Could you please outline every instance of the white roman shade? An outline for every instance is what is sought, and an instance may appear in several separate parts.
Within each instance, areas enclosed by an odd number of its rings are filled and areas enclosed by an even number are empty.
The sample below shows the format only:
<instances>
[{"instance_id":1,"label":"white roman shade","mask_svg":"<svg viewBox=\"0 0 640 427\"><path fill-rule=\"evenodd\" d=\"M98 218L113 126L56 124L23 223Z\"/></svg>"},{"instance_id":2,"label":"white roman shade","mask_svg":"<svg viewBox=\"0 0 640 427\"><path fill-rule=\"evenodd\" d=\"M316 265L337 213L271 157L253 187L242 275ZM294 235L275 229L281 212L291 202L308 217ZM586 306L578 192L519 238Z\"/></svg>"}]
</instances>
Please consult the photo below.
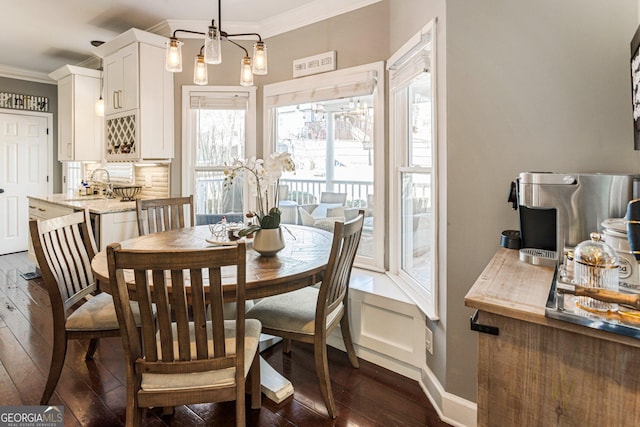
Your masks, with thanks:
<instances>
[{"instance_id":1,"label":"white roman shade","mask_svg":"<svg viewBox=\"0 0 640 427\"><path fill-rule=\"evenodd\" d=\"M287 82L287 87L276 84L265 86L264 93L264 109L305 103L324 101L342 98L348 98L372 94L376 88L378 76L376 71L370 70L353 73L340 79L340 83L336 83L330 79L322 79L311 88L305 86L305 78L295 81Z\"/></svg>"},{"instance_id":2,"label":"white roman shade","mask_svg":"<svg viewBox=\"0 0 640 427\"><path fill-rule=\"evenodd\" d=\"M434 51L432 44L433 40L431 27L427 26L416 34L399 49L387 62L387 68L389 71L389 85L396 90L406 85L416 76L422 72L430 71L431 57Z\"/></svg>"},{"instance_id":3,"label":"white roman shade","mask_svg":"<svg viewBox=\"0 0 640 427\"><path fill-rule=\"evenodd\" d=\"M198 92L198 95L191 95L189 99L189 105L191 109L199 109L204 110L209 109L224 109L243 110L247 109L249 100L249 94L245 92L232 93L224 92Z\"/></svg>"}]
</instances>

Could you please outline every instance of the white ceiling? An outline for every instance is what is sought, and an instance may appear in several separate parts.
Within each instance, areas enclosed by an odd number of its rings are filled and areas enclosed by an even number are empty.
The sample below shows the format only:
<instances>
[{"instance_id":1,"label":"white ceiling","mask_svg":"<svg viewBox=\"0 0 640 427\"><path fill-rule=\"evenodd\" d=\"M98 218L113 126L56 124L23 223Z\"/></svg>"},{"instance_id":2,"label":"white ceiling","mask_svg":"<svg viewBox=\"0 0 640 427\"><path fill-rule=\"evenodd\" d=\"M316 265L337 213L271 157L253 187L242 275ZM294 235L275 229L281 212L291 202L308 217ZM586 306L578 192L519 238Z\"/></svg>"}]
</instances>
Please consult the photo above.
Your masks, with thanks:
<instances>
[{"instance_id":1,"label":"white ceiling","mask_svg":"<svg viewBox=\"0 0 640 427\"><path fill-rule=\"evenodd\" d=\"M205 31L212 18L218 19L218 2L213 0L23 0L7 3L0 14L0 25L3 35L0 39L0 76L14 77L37 81L49 81L47 74L66 64L85 65L93 58L91 40L109 41L119 34L133 27L165 35L177 28L191 28ZM222 29L228 32L258 32L268 41L269 37L374 3L381 0L222 0Z\"/></svg>"}]
</instances>

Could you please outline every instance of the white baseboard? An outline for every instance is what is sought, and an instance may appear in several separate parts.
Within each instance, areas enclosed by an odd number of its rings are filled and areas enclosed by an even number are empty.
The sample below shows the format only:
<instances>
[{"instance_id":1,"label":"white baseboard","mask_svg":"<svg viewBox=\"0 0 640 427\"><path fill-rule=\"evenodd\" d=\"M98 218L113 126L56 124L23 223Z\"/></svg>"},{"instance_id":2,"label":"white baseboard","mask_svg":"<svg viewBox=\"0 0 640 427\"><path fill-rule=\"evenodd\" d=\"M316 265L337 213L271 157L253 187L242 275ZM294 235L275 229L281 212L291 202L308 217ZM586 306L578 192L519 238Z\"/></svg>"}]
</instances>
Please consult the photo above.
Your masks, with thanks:
<instances>
[{"instance_id":1,"label":"white baseboard","mask_svg":"<svg viewBox=\"0 0 640 427\"><path fill-rule=\"evenodd\" d=\"M357 356L362 359L418 382L420 386L442 420L455 427L477 427L477 408L476 404L451 393L446 392L434 374L428 368L420 369L388 356L367 348L355 345ZM327 338L327 343L333 347L345 351L341 335L338 328Z\"/></svg>"},{"instance_id":2,"label":"white baseboard","mask_svg":"<svg viewBox=\"0 0 640 427\"><path fill-rule=\"evenodd\" d=\"M396 284L385 275L354 269L350 286L351 330L357 357L416 381L420 386L442 420L456 427L477 427L477 408L476 404L446 391L437 378L425 363L425 320L424 315ZM328 344L343 351L345 350L340 330L338 326L327 339ZM398 334L398 331L411 331L411 333Z\"/></svg>"},{"instance_id":3,"label":"white baseboard","mask_svg":"<svg viewBox=\"0 0 640 427\"><path fill-rule=\"evenodd\" d=\"M419 381L420 385L437 412L441 420L456 427L477 427L477 404L450 393L446 392L436 377L430 369L427 367L423 370L421 379Z\"/></svg>"}]
</instances>

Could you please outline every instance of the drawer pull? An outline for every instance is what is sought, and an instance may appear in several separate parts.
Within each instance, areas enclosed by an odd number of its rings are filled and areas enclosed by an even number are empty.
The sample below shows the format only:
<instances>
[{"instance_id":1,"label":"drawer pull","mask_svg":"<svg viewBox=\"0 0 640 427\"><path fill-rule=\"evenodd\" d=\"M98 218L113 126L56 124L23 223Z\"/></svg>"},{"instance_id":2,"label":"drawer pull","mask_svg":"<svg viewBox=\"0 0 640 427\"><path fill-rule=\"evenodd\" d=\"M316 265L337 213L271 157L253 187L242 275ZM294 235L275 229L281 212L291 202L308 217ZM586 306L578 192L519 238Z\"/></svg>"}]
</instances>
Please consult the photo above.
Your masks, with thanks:
<instances>
[{"instance_id":1,"label":"drawer pull","mask_svg":"<svg viewBox=\"0 0 640 427\"><path fill-rule=\"evenodd\" d=\"M46 211L46 209L40 208L38 208L39 211L44 212Z\"/></svg>"},{"instance_id":2,"label":"drawer pull","mask_svg":"<svg viewBox=\"0 0 640 427\"><path fill-rule=\"evenodd\" d=\"M30 205L29 206L30 209L34 209L37 207Z\"/></svg>"},{"instance_id":3,"label":"drawer pull","mask_svg":"<svg viewBox=\"0 0 640 427\"><path fill-rule=\"evenodd\" d=\"M470 326L471 330L488 334L493 335L499 335L499 328L494 326L485 325L478 323L478 316L479 310L476 310L470 319Z\"/></svg>"}]
</instances>

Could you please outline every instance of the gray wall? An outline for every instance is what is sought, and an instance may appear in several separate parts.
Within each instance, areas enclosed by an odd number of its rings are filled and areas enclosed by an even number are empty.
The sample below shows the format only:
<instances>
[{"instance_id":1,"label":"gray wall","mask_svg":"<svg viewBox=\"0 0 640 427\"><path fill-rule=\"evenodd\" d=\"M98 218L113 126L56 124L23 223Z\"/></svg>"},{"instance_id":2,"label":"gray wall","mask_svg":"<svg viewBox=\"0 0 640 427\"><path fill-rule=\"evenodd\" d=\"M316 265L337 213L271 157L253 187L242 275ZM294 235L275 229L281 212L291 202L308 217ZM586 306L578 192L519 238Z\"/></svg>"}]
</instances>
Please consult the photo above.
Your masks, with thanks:
<instances>
[{"instance_id":1,"label":"gray wall","mask_svg":"<svg viewBox=\"0 0 640 427\"><path fill-rule=\"evenodd\" d=\"M34 82L3 77L0 77L0 92L7 92L38 96L44 96L49 98L49 112L53 114L53 129L50 129L53 135L53 151L52 155L53 169L53 175L51 178L53 181L53 192L58 194L61 190L62 168L60 163L57 159L57 86L55 83L49 84Z\"/></svg>"},{"instance_id":2,"label":"gray wall","mask_svg":"<svg viewBox=\"0 0 640 427\"><path fill-rule=\"evenodd\" d=\"M513 0L446 0L446 17L438 15L439 25L446 25L446 110L438 112L446 114L447 152L446 244L447 248L446 299L441 307L442 320L435 327L436 356L428 363L448 392L476 401L477 339L467 326L472 310L464 308L464 297L498 247L500 231L517 227L517 216L507 203L508 184L522 171L610 172L639 173L640 154L633 149L629 70L629 43L638 23L638 0L607 2L596 0L537 1ZM433 14L435 2L415 0L391 0L391 50L395 49L422 25L417 16L423 16L425 24Z\"/></svg>"}]
</instances>

